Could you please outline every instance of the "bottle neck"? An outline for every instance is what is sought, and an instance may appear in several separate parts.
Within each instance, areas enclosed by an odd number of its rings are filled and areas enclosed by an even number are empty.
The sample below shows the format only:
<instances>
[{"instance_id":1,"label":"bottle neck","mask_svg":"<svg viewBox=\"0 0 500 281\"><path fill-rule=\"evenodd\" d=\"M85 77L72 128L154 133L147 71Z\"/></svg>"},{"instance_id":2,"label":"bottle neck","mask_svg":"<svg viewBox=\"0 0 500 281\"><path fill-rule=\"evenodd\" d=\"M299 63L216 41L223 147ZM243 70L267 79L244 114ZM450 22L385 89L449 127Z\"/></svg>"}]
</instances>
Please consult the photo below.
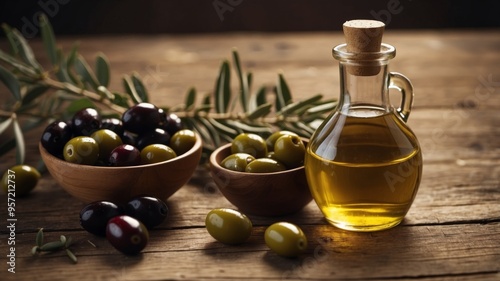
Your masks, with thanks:
<instances>
[{"instance_id":1,"label":"bottle neck","mask_svg":"<svg viewBox=\"0 0 500 281\"><path fill-rule=\"evenodd\" d=\"M388 81L387 64L377 65L375 71L371 71L370 75L360 75L354 68L360 65L354 66L347 62L340 62L339 68L340 72L340 91L339 108L343 114L350 115L372 115L374 114L379 115L390 111L391 107L388 98Z\"/></svg>"},{"instance_id":2,"label":"bottle neck","mask_svg":"<svg viewBox=\"0 0 500 281\"><path fill-rule=\"evenodd\" d=\"M396 52L394 47L383 42L380 47L380 52L370 52L352 53L347 51L347 44L342 44L333 48L332 53L333 57L339 61L340 77L340 85L341 91L338 108L346 115L357 115L357 116L369 114L369 116L384 114L392 110L388 95L389 78L388 73L388 64L390 59L394 58Z\"/></svg>"}]
</instances>

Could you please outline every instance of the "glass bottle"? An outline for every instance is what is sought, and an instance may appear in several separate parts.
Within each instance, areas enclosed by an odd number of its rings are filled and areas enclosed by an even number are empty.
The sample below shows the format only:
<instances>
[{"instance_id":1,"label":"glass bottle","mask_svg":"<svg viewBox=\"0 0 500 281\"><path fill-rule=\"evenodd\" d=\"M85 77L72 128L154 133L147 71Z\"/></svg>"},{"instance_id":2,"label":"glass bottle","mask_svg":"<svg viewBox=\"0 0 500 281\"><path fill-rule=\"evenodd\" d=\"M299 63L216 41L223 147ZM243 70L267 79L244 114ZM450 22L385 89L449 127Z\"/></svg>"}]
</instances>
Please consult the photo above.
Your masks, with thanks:
<instances>
[{"instance_id":1,"label":"glass bottle","mask_svg":"<svg viewBox=\"0 0 500 281\"><path fill-rule=\"evenodd\" d=\"M400 223L407 213L416 195L422 174L422 153L416 136L406 124L411 108L413 97L413 88L409 80L401 74L388 71L388 63L395 55L395 48L387 44L381 44L379 52L355 53L347 51L346 43L333 48L333 57L339 61L340 79L340 97L336 109L317 129L313 135L308 146L305 161L306 173L312 196L329 223L343 229L357 231L374 231L390 228ZM389 101L389 88L394 88L402 94L400 108L394 108Z\"/></svg>"}]
</instances>

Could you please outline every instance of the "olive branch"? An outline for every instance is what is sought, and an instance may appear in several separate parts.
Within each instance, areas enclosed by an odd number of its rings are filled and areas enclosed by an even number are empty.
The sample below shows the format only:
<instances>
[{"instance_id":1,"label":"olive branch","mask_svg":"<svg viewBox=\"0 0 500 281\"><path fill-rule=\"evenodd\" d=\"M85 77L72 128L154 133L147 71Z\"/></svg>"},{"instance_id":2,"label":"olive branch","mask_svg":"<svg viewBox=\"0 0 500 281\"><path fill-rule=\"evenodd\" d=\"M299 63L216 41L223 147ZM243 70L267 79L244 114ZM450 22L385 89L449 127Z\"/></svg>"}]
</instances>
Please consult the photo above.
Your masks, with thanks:
<instances>
[{"instance_id":1,"label":"olive branch","mask_svg":"<svg viewBox=\"0 0 500 281\"><path fill-rule=\"evenodd\" d=\"M117 91L109 89L111 70L108 60L103 53L96 55L93 66L80 54L76 43L67 54L57 45L53 29L46 16L42 15L40 19L41 37L51 65L49 69L45 69L37 60L31 47L19 31L5 24L2 24L11 52L0 51L0 79L12 94L11 99L5 102L0 110L0 156L15 148L16 152L16 163L23 164L25 157L24 133L56 119L66 120L81 108L90 107L98 109L103 117L120 117L123 112L132 105L143 102L149 102L149 93L137 73L127 74L122 77L123 91ZM336 100L323 100L321 93L300 101L294 101L283 74L278 74L276 86L263 85L252 93L253 76L251 72L244 72L237 49L232 49L232 64L239 82L239 88L236 95L231 88L231 62L226 59L222 61L215 83L214 91L200 97L194 87L187 91L183 104L172 106L159 106L167 112L177 114L187 127L198 132L203 139L205 159L213 150L241 133L255 133L265 137L277 130L288 130L308 138L315 129L318 120L323 120L325 114L331 111L336 105ZM13 136L6 137L8 128L13 128Z\"/></svg>"}]
</instances>

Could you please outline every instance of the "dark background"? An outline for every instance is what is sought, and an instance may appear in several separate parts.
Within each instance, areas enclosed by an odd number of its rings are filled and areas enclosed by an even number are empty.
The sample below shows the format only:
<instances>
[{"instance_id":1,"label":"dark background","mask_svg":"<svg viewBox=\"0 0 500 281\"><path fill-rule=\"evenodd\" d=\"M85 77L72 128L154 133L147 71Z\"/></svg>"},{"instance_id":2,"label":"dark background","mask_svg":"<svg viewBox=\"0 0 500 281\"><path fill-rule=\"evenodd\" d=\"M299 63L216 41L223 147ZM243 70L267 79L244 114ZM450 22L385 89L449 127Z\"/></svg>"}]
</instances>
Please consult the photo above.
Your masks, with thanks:
<instances>
[{"instance_id":1,"label":"dark background","mask_svg":"<svg viewBox=\"0 0 500 281\"><path fill-rule=\"evenodd\" d=\"M461 0L453 1L409 0L355 0L351 1L315 0L202 0L150 0L146 1L118 0L41 0L32 1L13 0L2 0L0 7L0 21L20 29L26 37L38 36L38 22L37 17L42 11L47 14L54 27L56 34L113 34L198 33L243 31L266 32L319 31L339 30L346 20L358 18L375 19L381 20L392 29L422 29L495 28L500 27L500 1L467 1Z\"/></svg>"}]
</instances>

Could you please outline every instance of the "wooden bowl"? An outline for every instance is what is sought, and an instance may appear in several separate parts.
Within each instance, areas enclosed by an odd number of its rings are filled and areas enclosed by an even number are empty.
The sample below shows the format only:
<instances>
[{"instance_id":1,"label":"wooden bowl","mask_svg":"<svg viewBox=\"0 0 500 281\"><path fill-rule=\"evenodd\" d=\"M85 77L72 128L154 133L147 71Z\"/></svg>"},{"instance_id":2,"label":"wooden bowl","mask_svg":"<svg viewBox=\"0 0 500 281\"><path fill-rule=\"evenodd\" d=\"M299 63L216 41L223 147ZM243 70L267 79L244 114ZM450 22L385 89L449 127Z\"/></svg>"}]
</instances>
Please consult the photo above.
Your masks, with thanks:
<instances>
[{"instance_id":1,"label":"wooden bowl","mask_svg":"<svg viewBox=\"0 0 500 281\"><path fill-rule=\"evenodd\" d=\"M210 157L210 173L220 191L225 197L229 201L244 213L248 214L264 216L277 216L290 214L299 211L311 201L312 197L307 183L304 166L280 172L266 173L249 173L233 171L222 167L220 164L222 160L231 154L231 144L227 144L213 151Z\"/></svg>"},{"instance_id":2,"label":"wooden bowl","mask_svg":"<svg viewBox=\"0 0 500 281\"><path fill-rule=\"evenodd\" d=\"M86 203L102 200L108 200L113 202L122 203L126 202L134 196L139 195L147 195L166 200L184 185L188 182L199 163L202 151L202 142L200 136L196 134L197 140L192 148L185 153L175 158L162 162L151 164L135 166L119 167L106 167L74 164L60 159L47 152L40 143L39 150L48 170L52 176L69 194Z\"/></svg>"}]
</instances>

